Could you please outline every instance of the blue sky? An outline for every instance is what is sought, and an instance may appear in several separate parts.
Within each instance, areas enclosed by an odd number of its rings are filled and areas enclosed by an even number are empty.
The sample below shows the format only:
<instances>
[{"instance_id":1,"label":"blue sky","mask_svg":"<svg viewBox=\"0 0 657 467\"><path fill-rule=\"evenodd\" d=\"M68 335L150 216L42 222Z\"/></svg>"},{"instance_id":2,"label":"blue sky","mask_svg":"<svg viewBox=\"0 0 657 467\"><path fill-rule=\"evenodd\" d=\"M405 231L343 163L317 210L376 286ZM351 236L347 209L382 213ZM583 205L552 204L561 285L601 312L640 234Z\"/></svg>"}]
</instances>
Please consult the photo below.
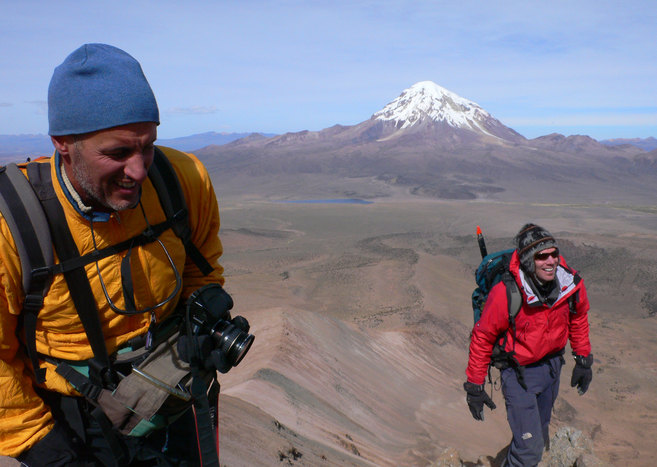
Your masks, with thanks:
<instances>
[{"instance_id":1,"label":"blue sky","mask_svg":"<svg viewBox=\"0 0 657 467\"><path fill-rule=\"evenodd\" d=\"M364 121L414 83L429 80L477 103L505 124L529 138L553 133L589 135L597 139L657 136L657 1L649 0L508 1L504 0L434 1L341 0L217 1L68 1L0 0L0 134L47 133L46 96L52 70L74 49L86 42L104 42L120 47L139 60L155 92L161 112L160 138L171 138L209 131L282 133L290 131L319 130L337 124L351 125Z\"/></svg>"}]
</instances>

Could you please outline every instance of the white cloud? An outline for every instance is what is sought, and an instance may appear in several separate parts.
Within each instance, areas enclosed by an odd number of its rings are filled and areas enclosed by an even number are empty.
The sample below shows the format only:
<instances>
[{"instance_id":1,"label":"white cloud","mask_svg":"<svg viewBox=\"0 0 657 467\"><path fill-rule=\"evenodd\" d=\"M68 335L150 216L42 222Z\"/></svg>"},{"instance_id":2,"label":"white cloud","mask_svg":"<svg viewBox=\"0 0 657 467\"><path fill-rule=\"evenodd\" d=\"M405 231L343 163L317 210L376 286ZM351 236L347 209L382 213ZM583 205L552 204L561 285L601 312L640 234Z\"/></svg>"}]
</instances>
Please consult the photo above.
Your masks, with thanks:
<instances>
[{"instance_id":1,"label":"white cloud","mask_svg":"<svg viewBox=\"0 0 657 467\"><path fill-rule=\"evenodd\" d=\"M26 101L27 104L35 105L37 108L38 114L47 114L48 109L48 105L46 101L38 100L34 101Z\"/></svg>"},{"instance_id":2,"label":"white cloud","mask_svg":"<svg viewBox=\"0 0 657 467\"><path fill-rule=\"evenodd\" d=\"M217 113L220 110L214 106L190 106L188 107L176 107L168 108L165 112L172 114L197 115L204 115Z\"/></svg>"}]
</instances>

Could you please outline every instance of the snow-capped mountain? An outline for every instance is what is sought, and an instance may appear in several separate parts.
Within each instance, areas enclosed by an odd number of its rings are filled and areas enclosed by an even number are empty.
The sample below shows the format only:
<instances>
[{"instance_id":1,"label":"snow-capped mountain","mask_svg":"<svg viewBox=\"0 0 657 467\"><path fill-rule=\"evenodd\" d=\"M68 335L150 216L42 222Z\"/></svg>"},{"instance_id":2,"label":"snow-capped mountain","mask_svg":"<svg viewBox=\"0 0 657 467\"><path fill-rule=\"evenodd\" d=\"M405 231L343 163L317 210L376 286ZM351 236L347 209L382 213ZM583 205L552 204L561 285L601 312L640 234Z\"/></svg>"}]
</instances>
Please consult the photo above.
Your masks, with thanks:
<instances>
[{"instance_id":1,"label":"snow-capped mountain","mask_svg":"<svg viewBox=\"0 0 657 467\"><path fill-rule=\"evenodd\" d=\"M426 125L446 125L453 128L470 131L510 141L517 141L524 138L513 130L505 126L477 104L446 89L431 81L423 81L415 84L403 91L398 97L372 116L372 120L392 123L398 131Z\"/></svg>"},{"instance_id":2,"label":"snow-capped mountain","mask_svg":"<svg viewBox=\"0 0 657 467\"><path fill-rule=\"evenodd\" d=\"M400 95L381 110L374 114L373 118L385 121L392 121L402 129L416 124L427 118L436 121L443 121L455 127L486 130L480 127L479 121L491 118L489 113L473 102L461 97L431 81L423 81L417 83L405 90Z\"/></svg>"}]
</instances>

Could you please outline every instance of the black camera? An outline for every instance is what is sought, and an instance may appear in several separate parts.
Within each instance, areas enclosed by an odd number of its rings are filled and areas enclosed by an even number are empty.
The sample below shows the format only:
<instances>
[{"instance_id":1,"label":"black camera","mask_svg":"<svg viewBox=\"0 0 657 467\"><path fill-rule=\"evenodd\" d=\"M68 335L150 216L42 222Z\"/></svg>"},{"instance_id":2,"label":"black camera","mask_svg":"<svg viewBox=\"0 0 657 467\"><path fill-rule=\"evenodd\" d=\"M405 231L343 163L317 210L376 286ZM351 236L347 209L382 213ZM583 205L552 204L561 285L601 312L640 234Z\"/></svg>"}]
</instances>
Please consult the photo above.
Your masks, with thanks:
<instances>
[{"instance_id":1,"label":"black camera","mask_svg":"<svg viewBox=\"0 0 657 467\"><path fill-rule=\"evenodd\" d=\"M250 327L248 321L240 315L231 319L230 311L233 306L232 297L218 284L209 284L195 291L188 299L186 309L187 344L197 348L195 353L204 361L209 362L220 372L224 373L234 366L238 365L250 348L254 340L254 336L248 332ZM189 347L186 354L191 356Z\"/></svg>"}]
</instances>

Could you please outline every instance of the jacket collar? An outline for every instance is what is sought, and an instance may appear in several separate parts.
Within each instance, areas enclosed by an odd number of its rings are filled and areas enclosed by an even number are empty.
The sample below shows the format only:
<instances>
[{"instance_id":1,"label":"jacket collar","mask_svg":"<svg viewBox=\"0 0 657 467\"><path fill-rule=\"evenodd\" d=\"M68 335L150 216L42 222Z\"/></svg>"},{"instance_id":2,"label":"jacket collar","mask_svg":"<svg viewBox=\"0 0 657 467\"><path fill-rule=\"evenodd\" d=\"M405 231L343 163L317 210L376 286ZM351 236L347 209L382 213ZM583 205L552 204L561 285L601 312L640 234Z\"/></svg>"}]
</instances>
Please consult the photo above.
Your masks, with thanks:
<instances>
[{"instance_id":1,"label":"jacket collar","mask_svg":"<svg viewBox=\"0 0 657 467\"><path fill-rule=\"evenodd\" d=\"M90 208L86 209L79 199L79 196L74 196L71 190L74 192L74 188L66 184L62 172L61 157L57 150L55 151L54 160L57 180L66 198L72 207L85 219L92 222L109 222L112 213L94 211Z\"/></svg>"},{"instance_id":2,"label":"jacket collar","mask_svg":"<svg viewBox=\"0 0 657 467\"><path fill-rule=\"evenodd\" d=\"M541 304L540 300L534 291L526 274L520 266L520 262L516 251L513 252L509 268L511 272L516 278L524 292L526 303L531 306L537 306ZM566 265L564 258L560 256L559 266L557 267L556 278L560 287L559 295L555 303L555 305L574 290L576 286L575 275Z\"/></svg>"}]
</instances>

